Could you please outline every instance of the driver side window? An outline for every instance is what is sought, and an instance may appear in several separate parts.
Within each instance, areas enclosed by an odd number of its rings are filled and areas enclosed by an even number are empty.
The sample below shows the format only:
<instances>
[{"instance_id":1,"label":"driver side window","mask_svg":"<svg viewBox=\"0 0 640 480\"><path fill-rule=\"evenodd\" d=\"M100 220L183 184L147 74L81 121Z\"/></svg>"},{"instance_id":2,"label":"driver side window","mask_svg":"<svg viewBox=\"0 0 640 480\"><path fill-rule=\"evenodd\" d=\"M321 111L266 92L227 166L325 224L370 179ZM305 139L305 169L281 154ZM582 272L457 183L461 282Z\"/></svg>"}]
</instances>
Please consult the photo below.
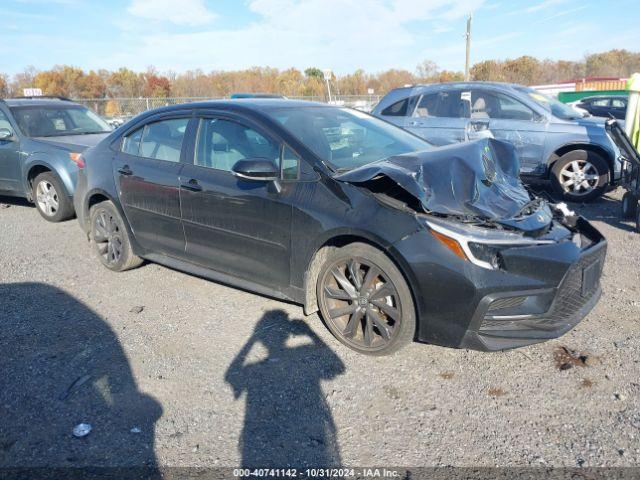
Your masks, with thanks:
<instances>
[{"instance_id":1,"label":"driver side window","mask_svg":"<svg viewBox=\"0 0 640 480\"><path fill-rule=\"evenodd\" d=\"M280 162L280 145L264 136L258 132L242 124L235 121L217 118L201 119L198 131L195 164L199 166L230 172L239 160L254 158L263 158L273 161L277 166Z\"/></svg>"}]
</instances>

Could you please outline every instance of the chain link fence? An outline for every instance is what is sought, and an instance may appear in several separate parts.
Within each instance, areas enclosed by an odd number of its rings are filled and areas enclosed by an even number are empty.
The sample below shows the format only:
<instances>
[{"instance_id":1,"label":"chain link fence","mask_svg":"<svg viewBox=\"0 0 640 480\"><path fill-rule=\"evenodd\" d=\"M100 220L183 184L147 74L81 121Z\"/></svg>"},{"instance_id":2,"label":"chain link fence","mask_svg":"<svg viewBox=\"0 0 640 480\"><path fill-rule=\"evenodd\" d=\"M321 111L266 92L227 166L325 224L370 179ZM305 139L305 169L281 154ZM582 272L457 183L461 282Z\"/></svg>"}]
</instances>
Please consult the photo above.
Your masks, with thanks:
<instances>
[{"instance_id":1,"label":"chain link fence","mask_svg":"<svg viewBox=\"0 0 640 480\"><path fill-rule=\"evenodd\" d=\"M156 108L165 106L219 99L223 98L199 97L141 98L110 98L88 99L77 99L73 101L84 105L108 119L118 119L125 120L145 111ZM333 105L355 108L363 111L370 112L380 100L381 95L339 95L332 97L330 103L326 97L322 96L288 97L290 99L329 103Z\"/></svg>"}]
</instances>

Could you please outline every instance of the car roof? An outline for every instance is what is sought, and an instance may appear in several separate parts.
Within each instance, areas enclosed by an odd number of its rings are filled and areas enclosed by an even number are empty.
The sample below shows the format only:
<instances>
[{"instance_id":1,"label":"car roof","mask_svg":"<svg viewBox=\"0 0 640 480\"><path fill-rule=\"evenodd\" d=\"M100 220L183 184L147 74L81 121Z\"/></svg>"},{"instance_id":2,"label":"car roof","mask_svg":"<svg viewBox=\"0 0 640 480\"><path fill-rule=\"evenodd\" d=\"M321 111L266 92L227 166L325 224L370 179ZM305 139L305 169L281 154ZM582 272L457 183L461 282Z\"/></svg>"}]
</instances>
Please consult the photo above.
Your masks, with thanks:
<instances>
[{"instance_id":1,"label":"car roof","mask_svg":"<svg viewBox=\"0 0 640 480\"><path fill-rule=\"evenodd\" d=\"M483 81L463 81L459 82L450 82L427 84L417 84L398 88L393 90L398 90L420 88L444 89L449 88L475 88L482 87L505 88L509 89L527 87L523 85L514 83Z\"/></svg>"},{"instance_id":2,"label":"car roof","mask_svg":"<svg viewBox=\"0 0 640 480\"><path fill-rule=\"evenodd\" d=\"M277 98L240 98L236 99L215 100L187 103L165 106L144 113L156 113L169 112L177 110L192 109L216 109L242 111L265 111L274 109L285 108L322 107L333 107L325 103L297 100L292 100Z\"/></svg>"},{"instance_id":3,"label":"car roof","mask_svg":"<svg viewBox=\"0 0 640 480\"><path fill-rule=\"evenodd\" d=\"M81 105L65 98L59 97L17 97L15 98L9 98L3 99L4 103L10 107L27 106L72 106L76 107Z\"/></svg>"},{"instance_id":4,"label":"car roof","mask_svg":"<svg viewBox=\"0 0 640 480\"><path fill-rule=\"evenodd\" d=\"M597 99L612 98L617 99L615 98L622 99L627 99L628 97L627 95L623 94L611 94L607 95L594 95L581 98L580 101L586 100Z\"/></svg>"}]
</instances>

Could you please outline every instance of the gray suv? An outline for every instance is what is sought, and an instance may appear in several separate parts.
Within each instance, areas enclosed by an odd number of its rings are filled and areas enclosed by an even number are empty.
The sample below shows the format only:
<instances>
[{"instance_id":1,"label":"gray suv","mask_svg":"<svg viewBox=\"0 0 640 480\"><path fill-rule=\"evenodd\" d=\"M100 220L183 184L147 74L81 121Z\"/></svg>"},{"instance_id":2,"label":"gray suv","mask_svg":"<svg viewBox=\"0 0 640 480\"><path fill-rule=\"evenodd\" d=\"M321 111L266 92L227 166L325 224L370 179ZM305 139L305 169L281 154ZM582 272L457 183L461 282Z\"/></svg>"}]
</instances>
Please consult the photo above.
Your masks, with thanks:
<instances>
[{"instance_id":1,"label":"gray suv","mask_svg":"<svg viewBox=\"0 0 640 480\"><path fill-rule=\"evenodd\" d=\"M531 88L515 84L484 82L464 82L405 87L393 90L387 94L373 110L373 114L408 130L438 146L486 136L508 141L515 146L521 161L521 177L531 183L542 180L549 180L557 193L566 200L579 202L593 199L599 196L620 177L623 161L618 148L605 131L603 119L582 117L572 108Z\"/></svg>"},{"instance_id":2,"label":"gray suv","mask_svg":"<svg viewBox=\"0 0 640 480\"><path fill-rule=\"evenodd\" d=\"M108 134L112 129L102 118L83 106L60 97L28 97L0 100L0 195L23 197L34 202L42 217L51 222L59 222L73 217L74 213L72 198L75 188L78 165L82 160L81 153L90 146L94 146Z\"/></svg>"}]
</instances>

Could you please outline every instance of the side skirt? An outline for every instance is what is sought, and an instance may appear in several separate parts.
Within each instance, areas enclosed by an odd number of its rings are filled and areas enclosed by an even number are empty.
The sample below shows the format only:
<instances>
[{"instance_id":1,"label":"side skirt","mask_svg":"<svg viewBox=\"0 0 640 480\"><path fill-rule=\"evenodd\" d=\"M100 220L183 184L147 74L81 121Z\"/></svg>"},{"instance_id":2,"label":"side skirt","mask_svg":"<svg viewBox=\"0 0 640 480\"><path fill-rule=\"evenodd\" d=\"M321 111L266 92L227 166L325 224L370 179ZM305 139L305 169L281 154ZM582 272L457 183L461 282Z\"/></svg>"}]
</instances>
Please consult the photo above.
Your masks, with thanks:
<instances>
[{"instance_id":1,"label":"side skirt","mask_svg":"<svg viewBox=\"0 0 640 480\"><path fill-rule=\"evenodd\" d=\"M142 256L143 258L152 262L160 264L170 268L188 273L203 278L234 287L250 292L281 300L299 304L303 303L303 292L301 288L289 287L281 290L272 288L253 282L235 277L231 275L212 270L198 265L171 257L159 254L150 253Z\"/></svg>"}]
</instances>

